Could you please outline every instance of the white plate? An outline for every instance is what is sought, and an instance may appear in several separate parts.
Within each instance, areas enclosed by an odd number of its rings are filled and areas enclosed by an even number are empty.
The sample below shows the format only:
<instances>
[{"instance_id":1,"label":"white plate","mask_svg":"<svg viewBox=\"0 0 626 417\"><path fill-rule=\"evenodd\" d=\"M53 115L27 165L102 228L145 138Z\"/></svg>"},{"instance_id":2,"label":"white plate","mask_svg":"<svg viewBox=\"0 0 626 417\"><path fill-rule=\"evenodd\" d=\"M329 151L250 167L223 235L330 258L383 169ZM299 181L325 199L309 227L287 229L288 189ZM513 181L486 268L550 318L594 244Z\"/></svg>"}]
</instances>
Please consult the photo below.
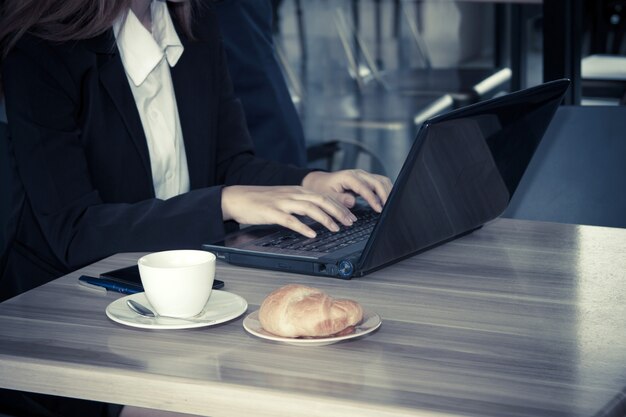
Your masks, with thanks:
<instances>
[{"instance_id":1,"label":"white plate","mask_svg":"<svg viewBox=\"0 0 626 417\"><path fill-rule=\"evenodd\" d=\"M350 334L342 336L319 338L293 338L277 336L264 330L258 318L258 310L246 316L243 322L244 329L253 335L261 338L293 345L306 346L322 346L331 344L346 340L363 336L372 332L381 326L382 322L380 318L377 314L365 311L362 322L356 327L354 332Z\"/></svg>"},{"instance_id":2,"label":"white plate","mask_svg":"<svg viewBox=\"0 0 626 417\"><path fill-rule=\"evenodd\" d=\"M247 310L248 305L245 299L238 295L229 292L217 290L213 290L204 313L196 318L203 320L214 320L214 322L188 322L183 319L169 318L164 317L152 318L144 317L136 313L129 308L125 302L129 299L134 300L153 310L144 293L137 293L120 298L108 305L106 309L106 315L112 320L118 323L129 326L147 329L184 329L211 326L218 324L237 318Z\"/></svg>"}]
</instances>

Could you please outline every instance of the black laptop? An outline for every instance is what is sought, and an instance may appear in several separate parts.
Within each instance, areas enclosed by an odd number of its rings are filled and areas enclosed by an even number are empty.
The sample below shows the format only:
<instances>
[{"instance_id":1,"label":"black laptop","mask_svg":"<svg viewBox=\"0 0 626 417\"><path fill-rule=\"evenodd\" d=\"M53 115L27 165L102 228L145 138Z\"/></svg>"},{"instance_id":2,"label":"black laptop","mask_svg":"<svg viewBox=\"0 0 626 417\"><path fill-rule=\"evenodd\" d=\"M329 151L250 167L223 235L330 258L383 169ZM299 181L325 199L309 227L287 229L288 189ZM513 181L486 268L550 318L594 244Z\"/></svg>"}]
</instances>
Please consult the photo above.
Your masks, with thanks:
<instances>
[{"instance_id":1,"label":"black laptop","mask_svg":"<svg viewBox=\"0 0 626 417\"><path fill-rule=\"evenodd\" d=\"M203 245L203 249L214 252L218 258L236 265L342 278L358 277L471 232L499 216L505 210L569 85L569 80L557 80L476 104L430 119L420 129L395 183L386 205L380 215L363 205L354 210L358 220L350 227L340 226L341 230L334 234L318 224L311 223L318 235L312 240L280 226L251 226L226 236L223 241Z\"/></svg>"}]
</instances>

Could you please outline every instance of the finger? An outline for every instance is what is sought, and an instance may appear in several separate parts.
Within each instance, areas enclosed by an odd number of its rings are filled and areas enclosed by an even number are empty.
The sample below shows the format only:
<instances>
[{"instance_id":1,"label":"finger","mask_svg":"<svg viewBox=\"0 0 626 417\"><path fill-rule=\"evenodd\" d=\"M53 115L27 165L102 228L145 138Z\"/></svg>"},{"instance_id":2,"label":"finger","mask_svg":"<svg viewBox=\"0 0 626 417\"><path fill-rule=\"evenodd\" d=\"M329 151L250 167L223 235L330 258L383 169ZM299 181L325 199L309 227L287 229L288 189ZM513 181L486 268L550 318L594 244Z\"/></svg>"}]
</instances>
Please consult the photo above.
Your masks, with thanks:
<instances>
[{"instance_id":1,"label":"finger","mask_svg":"<svg viewBox=\"0 0 626 417\"><path fill-rule=\"evenodd\" d=\"M296 217L289 213L283 212L277 210L272 217L270 222L274 223L292 230L309 238L316 238L316 232L308 226L303 223Z\"/></svg>"},{"instance_id":2,"label":"finger","mask_svg":"<svg viewBox=\"0 0 626 417\"><path fill-rule=\"evenodd\" d=\"M381 199L375 194L376 187L370 184L368 181L364 180L363 176L358 174L356 170L349 173L351 174L346 176L344 184L344 188L352 190L363 198L375 211L380 212L382 211Z\"/></svg>"},{"instance_id":3,"label":"finger","mask_svg":"<svg viewBox=\"0 0 626 417\"><path fill-rule=\"evenodd\" d=\"M356 173L359 177L371 187L373 188L376 194L379 198L383 205L385 204L391 191L392 187L391 181L387 177L379 175L373 174L368 173L364 171Z\"/></svg>"},{"instance_id":4,"label":"finger","mask_svg":"<svg viewBox=\"0 0 626 417\"><path fill-rule=\"evenodd\" d=\"M391 180L388 177L384 176L378 176L385 189L386 194L387 198L385 199L385 203L386 201L391 193L391 192L393 188L393 184Z\"/></svg>"},{"instance_id":5,"label":"finger","mask_svg":"<svg viewBox=\"0 0 626 417\"><path fill-rule=\"evenodd\" d=\"M339 231L339 227L332 218L332 217L314 203L307 201L292 201L288 203L290 212L303 216L307 216L325 227L332 232L336 232Z\"/></svg>"},{"instance_id":6,"label":"finger","mask_svg":"<svg viewBox=\"0 0 626 417\"><path fill-rule=\"evenodd\" d=\"M313 193L309 193L305 194L297 194L293 196L294 201L305 201L316 206L314 207L322 210L328 215L332 216L346 226L351 226L356 221L356 217L342 204L330 195L324 195ZM327 227L326 223L320 222ZM313 212L314 208L310 207ZM329 227L329 230L334 230ZM315 218L316 221L319 221Z\"/></svg>"},{"instance_id":7,"label":"finger","mask_svg":"<svg viewBox=\"0 0 626 417\"><path fill-rule=\"evenodd\" d=\"M352 192L334 192L330 194L332 196L344 206L348 208L351 208L355 206L356 202L356 198Z\"/></svg>"}]
</instances>

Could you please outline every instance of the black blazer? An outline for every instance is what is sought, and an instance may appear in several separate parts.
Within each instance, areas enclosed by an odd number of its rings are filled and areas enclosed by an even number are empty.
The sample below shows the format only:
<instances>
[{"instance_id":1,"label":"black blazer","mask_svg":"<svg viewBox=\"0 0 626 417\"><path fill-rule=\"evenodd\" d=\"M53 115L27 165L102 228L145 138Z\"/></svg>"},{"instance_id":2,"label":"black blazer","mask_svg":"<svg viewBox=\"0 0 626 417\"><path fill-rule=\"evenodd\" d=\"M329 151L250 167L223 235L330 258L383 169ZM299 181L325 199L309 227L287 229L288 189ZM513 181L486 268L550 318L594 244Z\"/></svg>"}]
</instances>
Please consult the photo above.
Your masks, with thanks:
<instances>
[{"instance_id":1,"label":"black blazer","mask_svg":"<svg viewBox=\"0 0 626 417\"><path fill-rule=\"evenodd\" d=\"M8 249L0 285L0 299L5 299L84 265L118 252L151 251L178 248L198 248L201 243L220 239L225 232L221 209L221 189L223 184L299 184L309 171L268 162L254 157L240 102L235 98L226 66L214 11L207 0L197 15L194 29L197 40L189 40L178 30L185 49L181 59L171 71L182 127L191 184L190 192L165 201L155 198L147 145L140 119L111 31L90 40L53 44L28 36L24 36L2 65L8 122L17 170L13 191L17 196L12 224L15 236Z\"/></svg>"}]
</instances>

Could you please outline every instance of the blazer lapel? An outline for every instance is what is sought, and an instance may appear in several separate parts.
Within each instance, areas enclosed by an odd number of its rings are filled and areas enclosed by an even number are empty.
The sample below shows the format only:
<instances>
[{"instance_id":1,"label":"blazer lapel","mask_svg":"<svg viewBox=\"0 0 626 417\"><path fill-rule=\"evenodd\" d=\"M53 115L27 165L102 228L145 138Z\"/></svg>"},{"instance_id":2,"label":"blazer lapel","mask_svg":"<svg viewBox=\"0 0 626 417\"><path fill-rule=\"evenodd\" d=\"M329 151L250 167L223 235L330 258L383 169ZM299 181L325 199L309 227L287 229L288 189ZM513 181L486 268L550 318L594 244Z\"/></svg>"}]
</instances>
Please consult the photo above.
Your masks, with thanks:
<instances>
[{"instance_id":1,"label":"blazer lapel","mask_svg":"<svg viewBox=\"0 0 626 417\"><path fill-rule=\"evenodd\" d=\"M191 189L197 189L208 185L207 167L209 152L209 135L210 123L208 123L210 107L210 75L206 64L212 59L207 52L207 48L203 47L203 43L199 41L193 42L186 41L180 30L177 31L185 49L180 59L175 66L171 69L172 79L176 97L179 116L187 158Z\"/></svg>"},{"instance_id":2,"label":"blazer lapel","mask_svg":"<svg viewBox=\"0 0 626 417\"><path fill-rule=\"evenodd\" d=\"M125 125L140 156L143 166L152 183L152 174L148 147L144 131L134 98L116 45L113 30L109 30L103 34L87 41L89 46L98 56L99 75L101 83L111 98Z\"/></svg>"}]
</instances>

